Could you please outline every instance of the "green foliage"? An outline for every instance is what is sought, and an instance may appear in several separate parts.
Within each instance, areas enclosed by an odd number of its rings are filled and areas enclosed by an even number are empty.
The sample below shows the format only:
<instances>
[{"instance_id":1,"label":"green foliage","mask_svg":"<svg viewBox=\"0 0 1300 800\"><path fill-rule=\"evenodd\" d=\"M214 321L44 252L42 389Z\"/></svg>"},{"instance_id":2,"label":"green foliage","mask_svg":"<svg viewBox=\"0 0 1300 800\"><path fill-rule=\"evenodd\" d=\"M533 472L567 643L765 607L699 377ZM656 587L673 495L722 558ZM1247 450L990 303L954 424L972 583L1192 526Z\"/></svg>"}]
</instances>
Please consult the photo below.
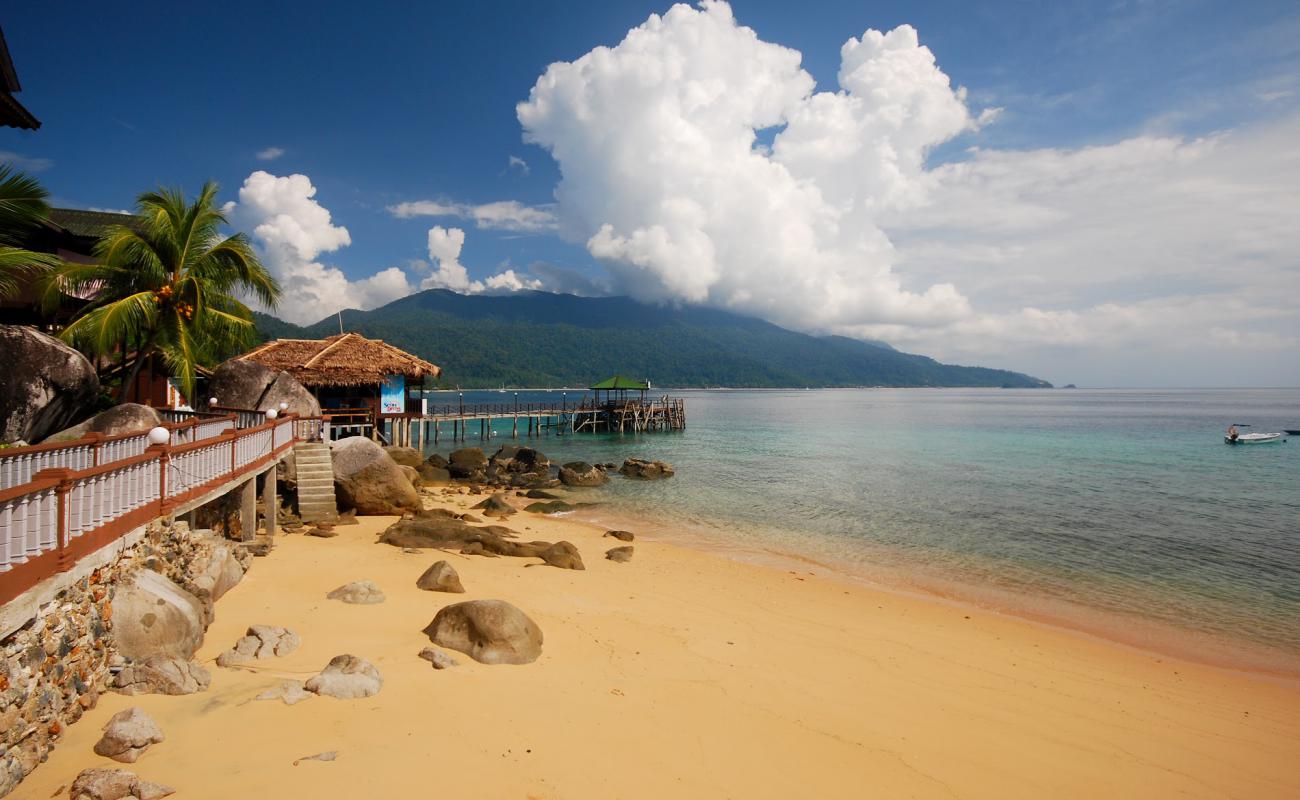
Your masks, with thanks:
<instances>
[{"instance_id":1,"label":"green foliage","mask_svg":"<svg viewBox=\"0 0 1300 800\"><path fill-rule=\"evenodd\" d=\"M110 226L95 248L97 264L67 264L47 283L46 303L56 301L59 291L87 293L95 298L62 333L62 338L97 356L124 349L137 355L123 386L132 386L141 366L156 351L162 354L172 376L179 378L186 393L192 394L196 366L208 363L257 341L251 312L235 296L246 292L272 308L279 296L279 288L242 233L223 238L220 228L227 222L215 204L217 185L208 182L191 204L180 191L163 189L142 194L137 201L140 226Z\"/></svg>"},{"instance_id":2,"label":"green foliage","mask_svg":"<svg viewBox=\"0 0 1300 800\"><path fill-rule=\"evenodd\" d=\"M435 289L404 298L375 311L344 311L344 329L389 342L443 367L442 385L466 388L586 386L615 374L651 380L655 386L692 387L982 386L1035 387L1050 384L1022 374L1004 370L944 365L927 357L897 352L888 346L838 337L816 337L789 331L760 320L711 309L646 306L625 298L587 298L527 291L505 296L466 296ZM258 313L255 318L262 338L321 338L338 332L337 319L332 316L305 329Z\"/></svg>"},{"instance_id":3,"label":"green foliage","mask_svg":"<svg viewBox=\"0 0 1300 800\"><path fill-rule=\"evenodd\" d=\"M28 251L18 246L26 234L48 215L47 193L36 180L5 165L0 165L0 300L16 294L22 278L41 274L59 266L62 262L53 255Z\"/></svg>"}]
</instances>

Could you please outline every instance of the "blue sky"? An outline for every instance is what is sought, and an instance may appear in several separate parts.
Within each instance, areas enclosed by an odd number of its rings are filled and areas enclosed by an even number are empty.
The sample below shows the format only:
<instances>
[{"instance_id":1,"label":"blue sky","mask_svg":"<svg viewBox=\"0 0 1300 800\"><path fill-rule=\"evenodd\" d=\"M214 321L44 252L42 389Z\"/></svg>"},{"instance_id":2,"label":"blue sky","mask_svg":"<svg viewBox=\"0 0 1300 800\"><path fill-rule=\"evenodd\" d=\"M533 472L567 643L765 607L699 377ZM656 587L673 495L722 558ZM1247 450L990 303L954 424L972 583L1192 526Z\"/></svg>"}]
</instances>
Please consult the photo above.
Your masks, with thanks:
<instances>
[{"instance_id":1,"label":"blue sky","mask_svg":"<svg viewBox=\"0 0 1300 800\"><path fill-rule=\"evenodd\" d=\"M356 281L395 265L420 279L418 261L432 261L427 236L431 224L464 230L459 261L477 281L511 268L523 276L538 261L571 268L648 299L706 302L764 316L794 327L880 336L924 352L1037 371L1058 380L1076 373L1046 368L1065 357L1076 372L1107 384L1140 380L1136 362L1105 373L1106 353L1084 352L1068 337L1035 350L1034 333L990 336L981 348L970 339L980 326L943 330L953 311L917 323L912 312L882 310L868 304L822 325L809 316L737 300L750 293L725 290L726 280L699 293L665 277L650 288L607 262L637 260L626 248L597 258L588 240L602 221L554 202L561 169L547 149L525 142L516 109L551 63L578 59L598 45L612 46L669 4L603 2L426 4L372 2L295 4L229 3L203 14L177 14L175 4L140 2L116 9L100 4L11 4L0 19L24 89L19 98L45 123L37 133L0 129L0 150L37 174L61 206L129 209L134 194L162 183L193 188L216 179L232 202L251 172L306 175L333 226L346 228L348 243L307 255ZM886 32L905 22L915 28L972 113L998 108L996 119L924 142L927 169L969 160L972 148L1021 154L1045 147L1071 154L1145 137L1183 142L1243 131L1281 142L1269 129L1294 119L1300 99L1300 16L1294 3L1132 2L789 3L736 1L734 19L765 41L798 51L818 91L835 92L841 44L870 28ZM891 264L903 290L921 293L930 283L952 283L976 313L1013 313L997 306L1015 281L971 268L953 276L931 256L940 245L994 246L951 235L951 224L921 223L899 211L877 223L903 255ZM491 229L455 217L395 217L392 206L417 200L468 206L506 200L554 211L562 233ZM1170 274L1159 271L1071 291L1016 297L1014 306L1081 314L1106 303L1144 302L1169 282ZM1268 330L1238 330L1225 322L1224 342L1239 334L1286 345L1296 321L1283 315ZM1276 260L1292 247L1288 239L1261 257ZM1241 377L1267 382L1261 364ZM271 160L257 158L270 147L284 152ZM770 146L775 128L757 138ZM634 215L614 232L638 225Z\"/></svg>"}]
</instances>

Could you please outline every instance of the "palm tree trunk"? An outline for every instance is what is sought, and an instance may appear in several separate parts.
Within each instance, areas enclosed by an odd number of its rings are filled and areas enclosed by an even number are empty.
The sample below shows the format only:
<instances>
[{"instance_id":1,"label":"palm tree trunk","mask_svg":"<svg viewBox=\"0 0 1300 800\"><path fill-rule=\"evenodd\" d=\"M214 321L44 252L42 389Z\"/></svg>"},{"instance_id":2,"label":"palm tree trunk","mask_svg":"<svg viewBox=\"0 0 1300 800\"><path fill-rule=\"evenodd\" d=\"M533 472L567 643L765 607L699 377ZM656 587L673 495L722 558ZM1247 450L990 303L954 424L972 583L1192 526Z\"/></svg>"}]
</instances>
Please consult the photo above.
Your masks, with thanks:
<instances>
[{"instance_id":1,"label":"palm tree trunk","mask_svg":"<svg viewBox=\"0 0 1300 800\"><path fill-rule=\"evenodd\" d=\"M138 352L135 360L122 388L121 396L125 399L128 389L135 394L135 401L138 402L139 398L135 386L140 372L145 362L153 352L157 331L152 331Z\"/></svg>"}]
</instances>

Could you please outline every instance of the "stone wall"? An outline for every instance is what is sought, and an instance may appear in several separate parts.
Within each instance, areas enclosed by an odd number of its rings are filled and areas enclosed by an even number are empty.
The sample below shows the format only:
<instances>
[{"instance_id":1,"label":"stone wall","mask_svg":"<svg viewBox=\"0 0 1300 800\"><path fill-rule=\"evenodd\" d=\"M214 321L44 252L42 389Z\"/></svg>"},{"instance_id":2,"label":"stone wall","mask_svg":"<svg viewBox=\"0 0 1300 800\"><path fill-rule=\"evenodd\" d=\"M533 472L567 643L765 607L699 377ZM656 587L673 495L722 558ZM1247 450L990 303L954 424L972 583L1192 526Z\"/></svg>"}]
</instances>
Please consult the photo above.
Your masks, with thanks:
<instances>
[{"instance_id":1,"label":"stone wall","mask_svg":"<svg viewBox=\"0 0 1300 800\"><path fill-rule=\"evenodd\" d=\"M159 521L150 525L141 539L121 552L120 556L72 584L41 607L35 617L0 642L0 797L9 794L37 765L45 760L67 726L76 722L86 709L93 708L114 673L125 663L113 646L113 599L118 587L126 584L137 570L151 569L167 577L201 600L212 611L214 574L222 569L217 560L225 558L225 575L231 573L230 559L238 562L240 577L252 558L245 549L211 535L211 531L192 531L186 523Z\"/></svg>"}]
</instances>

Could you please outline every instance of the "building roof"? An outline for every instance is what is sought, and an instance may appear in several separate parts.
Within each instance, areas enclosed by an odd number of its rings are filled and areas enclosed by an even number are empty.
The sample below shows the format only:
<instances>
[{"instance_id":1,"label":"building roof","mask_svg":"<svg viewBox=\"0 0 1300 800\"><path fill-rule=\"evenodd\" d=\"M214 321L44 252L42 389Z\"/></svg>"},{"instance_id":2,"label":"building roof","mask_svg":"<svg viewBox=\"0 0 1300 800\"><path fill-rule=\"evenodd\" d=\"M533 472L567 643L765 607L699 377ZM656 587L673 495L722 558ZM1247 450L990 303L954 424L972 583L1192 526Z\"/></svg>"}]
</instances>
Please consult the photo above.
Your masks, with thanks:
<instances>
[{"instance_id":1,"label":"building roof","mask_svg":"<svg viewBox=\"0 0 1300 800\"><path fill-rule=\"evenodd\" d=\"M2 29L0 29L0 125L36 130L41 124L12 94L22 90L4 38Z\"/></svg>"},{"instance_id":2,"label":"building roof","mask_svg":"<svg viewBox=\"0 0 1300 800\"><path fill-rule=\"evenodd\" d=\"M649 380L639 381L616 375L589 387L589 390L621 390L648 391L650 388Z\"/></svg>"},{"instance_id":3,"label":"building roof","mask_svg":"<svg viewBox=\"0 0 1300 800\"><path fill-rule=\"evenodd\" d=\"M346 333L319 340L295 339L280 339L269 342L241 356L237 360L251 361L278 370L287 371L304 386L349 386L382 383L387 376L398 375L419 379L429 376L436 378L441 374L441 368L380 340L372 340L355 333Z\"/></svg>"},{"instance_id":4,"label":"building roof","mask_svg":"<svg viewBox=\"0 0 1300 800\"><path fill-rule=\"evenodd\" d=\"M47 218L49 222L75 236L96 239L100 238L110 226L123 225L138 229L142 223L141 218L133 214L125 213L58 208L51 208Z\"/></svg>"}]
</instances>

